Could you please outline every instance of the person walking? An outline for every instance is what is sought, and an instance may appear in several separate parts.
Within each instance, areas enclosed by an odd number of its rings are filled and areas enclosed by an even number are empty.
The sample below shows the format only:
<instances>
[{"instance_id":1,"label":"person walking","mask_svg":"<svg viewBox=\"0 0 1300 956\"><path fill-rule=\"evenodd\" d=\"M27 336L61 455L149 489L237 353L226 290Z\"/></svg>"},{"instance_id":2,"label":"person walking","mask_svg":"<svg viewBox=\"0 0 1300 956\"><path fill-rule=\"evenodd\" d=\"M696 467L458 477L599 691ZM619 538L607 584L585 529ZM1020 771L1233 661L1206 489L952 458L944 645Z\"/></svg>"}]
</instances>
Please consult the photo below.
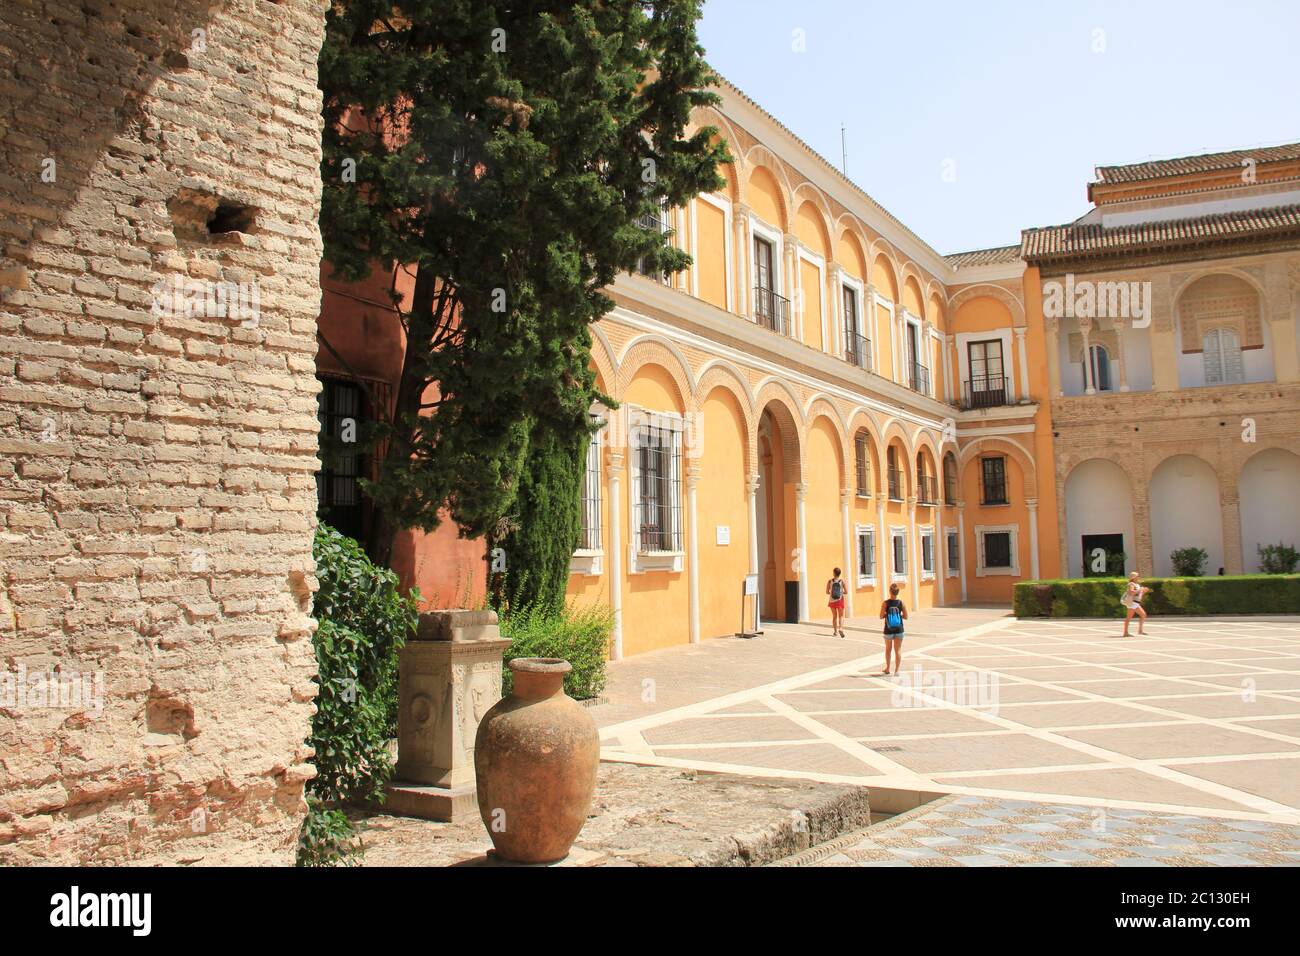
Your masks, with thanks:
<instances>
[{"instance_id":1,"label":"person walking","mask_svg":"<svg viewBox=\"0 0 1300 956\"><path fill-rule=\"evenodd\" d=\"M832 614L832 636L845 637L842 627L846 598L846 583L841 577L841 569L837 567L833 569L833 575L826 585L826 592L829 598L828 605Z\"/></svg>"},{"instance_id":2,"label":"person walking","mask_svg":"<svg viewBox=\"0 0 1300 956\"><path fill-rule=\"evenodd\" d=\"M1141 605L1141 600L1150 589L1140 585L1140 574L1134 570L1129 576L1129 581L1121 600L1122 605L1127 609L1122 637L1129 638L1129 624L1135 614L1139 615L1139 635L1145 635L1144 625L1148 614Z\"/></svg>"},{"instance_id":3,"label":"person walking","mask_svg":"<svg viewBox=\"0 0 1300 956\"><path fill-rule=\"evenodd\" d=\"M884 669L880 676L889 676L891 672L891 651L893 659L892 675L898 675L901 664L901 646L904 635L904 621L909 617L905 603L897 597L900 589L898 583L893 583L889 589L890 598L882 602L879 616L884 622L884 638L885 648Z\"/></svg>"}]
</instances>

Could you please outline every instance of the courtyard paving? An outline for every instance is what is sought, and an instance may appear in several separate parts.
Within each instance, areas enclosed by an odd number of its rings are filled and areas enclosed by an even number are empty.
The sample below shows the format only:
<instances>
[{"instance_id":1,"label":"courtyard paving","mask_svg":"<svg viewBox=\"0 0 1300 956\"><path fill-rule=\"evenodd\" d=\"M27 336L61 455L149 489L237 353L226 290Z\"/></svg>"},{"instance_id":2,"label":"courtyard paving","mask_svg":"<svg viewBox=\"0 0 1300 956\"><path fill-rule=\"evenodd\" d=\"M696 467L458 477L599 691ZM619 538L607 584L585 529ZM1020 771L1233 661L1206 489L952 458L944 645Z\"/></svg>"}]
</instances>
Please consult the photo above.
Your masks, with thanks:
<instances>
[{"instance_id":1,"label":"courtyard paving","mask_svg":"<svg viewBox=\"0 0 1300 956\"><path fill-rule=\"evenodd\" d=\"M879 795L952 794L978 801L956 805L987 821L994 805L1087 819L1102 807L1121 828L1156 813L1180 822L1200 818L1282 825L1287 833L1300 822L1300 619L1151 619L1146 637L1119 638L1119 622L1014 620L1004 610L960 608L917 613L909 624L902 679L877 677L882 659L877 621L850 621L848 638L830 637L828 627L768 624L759 639L721 639L637 656L611 665L608 703L591 710L601 728L604 759L711 771L866 785ZM1221 860L1249 857L1231 834L1212 855ZM1275 863L1292 859L1296 846L1274 842Z\"/></svg>"}]
</instances>

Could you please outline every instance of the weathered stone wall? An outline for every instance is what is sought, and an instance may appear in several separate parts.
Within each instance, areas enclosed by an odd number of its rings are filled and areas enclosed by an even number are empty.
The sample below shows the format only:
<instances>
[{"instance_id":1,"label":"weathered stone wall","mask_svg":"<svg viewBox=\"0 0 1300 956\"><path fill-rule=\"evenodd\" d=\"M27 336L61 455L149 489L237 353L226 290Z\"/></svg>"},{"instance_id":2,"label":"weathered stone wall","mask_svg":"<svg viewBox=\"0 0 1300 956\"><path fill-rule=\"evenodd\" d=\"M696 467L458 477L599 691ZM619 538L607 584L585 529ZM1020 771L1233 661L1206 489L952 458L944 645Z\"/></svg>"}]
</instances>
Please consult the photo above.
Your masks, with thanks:
<instances>
[{"instance_id":1,"label":"weathered stone wall","mask_svg":"<svg viewBox=\"0 0 1300 956\"><path fill-rule=\"evenodd\" d=\"M310 610L316 457L314 330L319 307L320 102L315 78L326 0L5 0L0 9L0 682L0 863L291 863L310 767L306 738L314 693ZM69 706L42 706L39 673L83 676L89 693ZM195 292L211 296L206 307L186 314Z\"/></svg>"}]
</instances>

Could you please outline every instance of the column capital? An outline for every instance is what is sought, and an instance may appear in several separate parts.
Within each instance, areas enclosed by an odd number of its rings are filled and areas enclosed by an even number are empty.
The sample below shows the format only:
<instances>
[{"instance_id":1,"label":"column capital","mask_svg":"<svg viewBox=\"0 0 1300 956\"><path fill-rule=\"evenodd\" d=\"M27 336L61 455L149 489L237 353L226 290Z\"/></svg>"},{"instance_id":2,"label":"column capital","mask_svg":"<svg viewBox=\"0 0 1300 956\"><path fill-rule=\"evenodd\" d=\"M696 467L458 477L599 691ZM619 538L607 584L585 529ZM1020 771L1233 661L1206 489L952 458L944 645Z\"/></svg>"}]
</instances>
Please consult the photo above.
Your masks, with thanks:
<instances>
[{"instance_id":1,"label":"column capital","mask_svg":"<svg viewBox=\"0 0 1300 956\"><path fill-rule=\"evenodd\" d=\"M737 202L733 207L738 219L747 220L752 213L752 207L745 203L741 202Z\"/></svg>"},{"instance_id":2,"label":"column capital","mask_svg":"<svg viewBox=\"0 0 1300 956\"><path fill-rule=\"evenodd\" d=\"M610 478L615 478L621 475L625 469L624 468L625 456L623 452L611 450L608 453L606 468L607 473Z\"/></svg>"},{"instance_id":3,"label":"column capital","mask_svg":"<svg viewBox=\"0 0 1300 956\"><path fill-rule=\"evenodd\" d=\"M1027 498L1023 500L1027 509L1031 512L1036 511L1038 506L1038 498Z\"/></svg>"},{"instance_id":4,"label":"column capital","mask_svg":"<svg viewBox=\"0 0 1300 956\"><path fill-rule=\"evenodd\" d=\"M747 476L746 481L746 486L747 494L751 497L756 496L761 484L761 480L759 474L752 474Z\"/></svg>"},{"instance_id":5,"label":"column capital","mask_svg":"<svg viewBox=\"0 0 1300 956\"><path fill-rule=\"evenodd\" d=\"M1023 339L1027 332L1027 328L1023 326L1014 326L1013 330L1018 340L1019 339Z\"/></svg>"},{"instance_id":6,"label":"column capital","mask_svg":"<svg viewBox=\"0 0 1300 956\"><path fill-rule=\"evenodd\" d=\"M841 489L840 494L840 499L841 507L846 509L850 506L853 496L853 491L849 489Z\"/></svg>"},{"instance_id":7,"label":"column capital","mask_svg":"<svg viewBox=\"0 0 1300 956\"><path fill-rule=\"evenodd\" d=\"M806 500L809 485L804 482L799 482L794 485L795 494L798 501L802 502Z\"/></svg>"}]
</instances>

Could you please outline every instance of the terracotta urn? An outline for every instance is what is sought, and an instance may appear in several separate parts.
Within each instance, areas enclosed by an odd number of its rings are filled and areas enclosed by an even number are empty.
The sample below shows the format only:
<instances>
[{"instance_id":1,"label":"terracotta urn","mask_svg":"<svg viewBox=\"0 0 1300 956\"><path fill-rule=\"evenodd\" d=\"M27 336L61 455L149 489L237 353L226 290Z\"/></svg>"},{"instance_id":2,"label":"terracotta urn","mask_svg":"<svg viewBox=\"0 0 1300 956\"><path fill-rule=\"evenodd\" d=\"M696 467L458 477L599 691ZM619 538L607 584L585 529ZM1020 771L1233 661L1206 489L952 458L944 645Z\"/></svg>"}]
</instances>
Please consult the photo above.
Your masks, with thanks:
<instances>
[{"instance_id":1,"label":"terracotta urn","mask_svg":"<svg viewBox=\"0 0 1300 956\"><path fill-rule=\"evenodd\" d=\"M594 794L599 758L599 733L588 711L564 693L563 678L573 669L567 661L550 658L518 658L508 663L513 675L513 692L495 704L481 719L476 736L474 758L480 814L500 859L521 863L551 863L565 858L583 826Z\"/></svg>"}]
</instances>

